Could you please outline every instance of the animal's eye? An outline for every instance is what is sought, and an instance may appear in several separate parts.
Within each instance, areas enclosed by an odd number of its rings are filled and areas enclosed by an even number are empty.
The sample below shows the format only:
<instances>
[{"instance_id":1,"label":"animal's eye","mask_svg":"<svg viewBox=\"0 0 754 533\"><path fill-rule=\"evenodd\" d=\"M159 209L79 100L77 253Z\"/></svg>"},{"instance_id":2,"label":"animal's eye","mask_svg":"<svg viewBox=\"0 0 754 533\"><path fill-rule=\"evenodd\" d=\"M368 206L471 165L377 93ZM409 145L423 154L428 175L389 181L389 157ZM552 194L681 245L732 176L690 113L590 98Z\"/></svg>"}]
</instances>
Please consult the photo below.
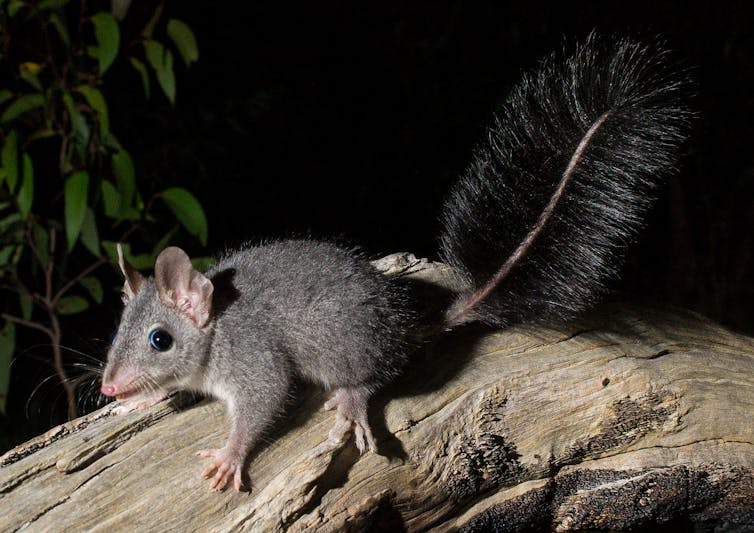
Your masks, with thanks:
<instances>
[{"instance_id":1,"label":"animal's eye","mask_svg":"<svg viewBox=\"0 0 754 533\"><path fill-rule=\"evenodd\" d=\"M153 329L149 334L149 342L151 347L155 350L159 352L163 352L168 350L172 346L173 340L172 336L164 330L160 329Z\"/></svg>"}]
</instances>

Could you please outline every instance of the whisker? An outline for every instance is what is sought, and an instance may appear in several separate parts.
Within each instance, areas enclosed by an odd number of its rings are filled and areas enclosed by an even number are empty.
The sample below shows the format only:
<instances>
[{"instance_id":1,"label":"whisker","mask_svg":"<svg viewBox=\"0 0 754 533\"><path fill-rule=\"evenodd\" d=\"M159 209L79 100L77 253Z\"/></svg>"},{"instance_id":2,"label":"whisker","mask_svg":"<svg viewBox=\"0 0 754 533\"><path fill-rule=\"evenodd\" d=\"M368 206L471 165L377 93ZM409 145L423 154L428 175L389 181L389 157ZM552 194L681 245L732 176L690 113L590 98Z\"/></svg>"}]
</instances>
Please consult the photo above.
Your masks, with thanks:
<instances>
[{"instance_id":1,"label":"whisker","mask_svg":"<svg viewBox=\"0 0 754 533\"><path fill-rule=\"evenodd\" d=\"M102 363L101 359L81 350L65 345L60 345L60 349L67 351L67 352L76 354L98 363Z\"/></svg>"},{"instance_id":2,"label":"whisker","mask_svg":"<svg viewBox=\"0 0 754 533\"><path fill-rule=\"evenodd\" d=\"M25 404L25 414L27 419L31 419L29 409L31 403L37 393L40 389L42 387L51 380L55 379L60 377L56 374L51 374L45 378L38 384L34 388L28 398Z\"/></svg>"}]
</instances>

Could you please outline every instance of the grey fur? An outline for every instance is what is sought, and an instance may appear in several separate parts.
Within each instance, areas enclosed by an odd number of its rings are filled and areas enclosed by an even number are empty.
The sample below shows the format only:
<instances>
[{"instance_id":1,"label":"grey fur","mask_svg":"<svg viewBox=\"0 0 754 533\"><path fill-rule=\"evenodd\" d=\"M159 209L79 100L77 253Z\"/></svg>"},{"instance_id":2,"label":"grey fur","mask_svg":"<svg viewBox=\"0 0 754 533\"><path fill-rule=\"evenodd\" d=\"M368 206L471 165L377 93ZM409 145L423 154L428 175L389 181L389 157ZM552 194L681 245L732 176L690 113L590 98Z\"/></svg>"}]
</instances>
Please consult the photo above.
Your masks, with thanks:
<instances>
[{"instance_id":1,"label":"grey fur","mask_svg":"<svg viewBox=\"0 0 754 533\"><path fill-rule=\"evenodd\" d=\"M134 297L126 300L120 328L108 357L103 384L117 384L127 395L132 389L162 397L171 390L191 390L217 397L226 403L233 426L227 448L232 451L238 468L255 442L284 406L293 380L298 377L331 389L347 391L338 406L345 423L361 421L367 442L373 442L366 420L366 400L374 390L397 375L413 347L409 335L414 322L406 292L399 283L382 275L359 254L328 243L303 240L288 240L239 250L224 256L204 274L214 285L211 320L201 329L177 307L160 300L154 277L142 280ZM157 352L148 343L149 332L156 328L165 330L175 339L170 350ZM118 373L138 376L136 383L118 382Z\"/></svg>"}]
</instances>

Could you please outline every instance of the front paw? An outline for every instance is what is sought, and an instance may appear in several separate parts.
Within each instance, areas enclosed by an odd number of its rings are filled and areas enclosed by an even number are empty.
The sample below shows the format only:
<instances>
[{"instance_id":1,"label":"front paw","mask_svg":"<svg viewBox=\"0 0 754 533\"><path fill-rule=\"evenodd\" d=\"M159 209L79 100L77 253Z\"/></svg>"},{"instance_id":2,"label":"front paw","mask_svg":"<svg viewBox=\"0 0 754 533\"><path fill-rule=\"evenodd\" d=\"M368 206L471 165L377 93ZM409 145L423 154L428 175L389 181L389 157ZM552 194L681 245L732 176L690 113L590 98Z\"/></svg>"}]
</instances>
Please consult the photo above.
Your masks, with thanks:
<instances>
[{"instance_id":1,"label":"front paw","mask_svg":"<svg viewBox=\"0 0 754 533\"><path fill-rule=\"evenodd\" d=\"M210 489L220 491L224 489L232 478L232 485L235 490L240 492L243 486L242 481L242 475L243 459L230 452L225 448L220 449L209 449L201 450L196 454L203 457L213 457L214 459L211 465L206 468L202 473L203 478L211 478L210 483Z\"/></svg>"}]
</instances>

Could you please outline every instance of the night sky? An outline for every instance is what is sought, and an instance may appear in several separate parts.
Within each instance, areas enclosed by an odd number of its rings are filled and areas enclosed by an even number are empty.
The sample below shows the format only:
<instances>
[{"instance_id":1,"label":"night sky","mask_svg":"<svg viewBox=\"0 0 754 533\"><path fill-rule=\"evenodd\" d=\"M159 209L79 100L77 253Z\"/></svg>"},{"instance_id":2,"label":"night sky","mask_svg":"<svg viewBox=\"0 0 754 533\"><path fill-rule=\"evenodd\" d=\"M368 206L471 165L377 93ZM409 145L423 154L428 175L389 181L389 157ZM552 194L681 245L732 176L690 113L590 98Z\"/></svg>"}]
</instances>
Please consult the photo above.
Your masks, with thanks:
<instances>
[{"instance_id":1,"label":"night sky","mask_svg":"<svg viewBox=\"0 0 754 533\"><path fill-rule=\"evenodd\" d=\"M487 2L378 3L366 7L344 2L324 6L250 2L243 13L201 9L197 3L175 3L175 13L195 29L202 53L199 64L179 74L178 103L174 113L135 115L133 147L142 160L143 170L169 182L181 181L202 197L210 220L210 249L216 250L248 240L304 235L339 239L376 255L403 250L434 257L439 214L447 189L468 163L475 142L482 137L493 110L524 71L535 68L540 59L566 42L582 39L591 31L651 38L660 35L693 72L700 88L693 104L700 114L681 172L664 191L626 270L622 289L693 308L740 329L752 330L754 187L753 133L754 9L749 2L589 2L585 3ZM132 74L133 94L139 95L138 80Z\"/></svg>"}]
</instances>

